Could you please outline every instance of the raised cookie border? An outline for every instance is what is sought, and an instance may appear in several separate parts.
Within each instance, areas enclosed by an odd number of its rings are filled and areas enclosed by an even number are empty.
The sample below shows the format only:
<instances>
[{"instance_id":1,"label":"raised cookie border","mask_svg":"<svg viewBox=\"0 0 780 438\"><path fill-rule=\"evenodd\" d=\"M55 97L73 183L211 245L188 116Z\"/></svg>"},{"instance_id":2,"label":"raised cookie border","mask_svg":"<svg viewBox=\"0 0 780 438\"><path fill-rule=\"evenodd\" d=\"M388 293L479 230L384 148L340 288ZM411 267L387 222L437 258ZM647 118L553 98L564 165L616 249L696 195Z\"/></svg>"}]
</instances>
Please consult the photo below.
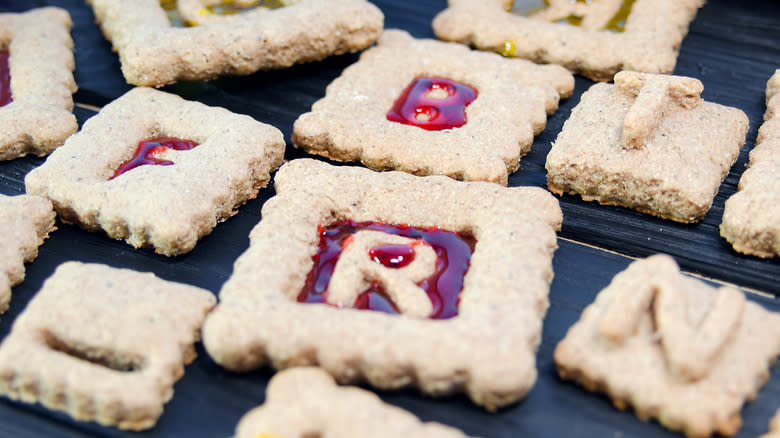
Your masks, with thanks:
<instances>
[{"instance_id":1,"label":"raised cookie border","mask_svg":"<svg viewBox=\"0 0 780 438\"><path fill-rule=\"evenodd\" d=\"M0 108L0 130L3 134L0 143L0 160L8 160L24 156L30 153L40 156L49 154L79 128L72 110L74 105L72 95L78 89L72 74L75 64L73 53L73 41L69 33L72 25L70 14L65 10L55 7L45 7L21 13L0 13L0 46L6 46L9 52L9 63L11 82L12 102Z\"/></svg>"},{"instance_id":2,"label":"raised cookie border","mask_svg":"<svg viewBox=\"0 0 780 438\"><path fill-rule=\"evenodd\" d=\"M455 428L434 422L422 422L413 414L403 409L386 403L373 393L357 387L339 387L327 373L317 368L301 367L278 372L268 383L264 404L253 409L242 416L236 428L235 438L282 437L302 437L312 432L327 436L336 436L341 438L362 437L468 438L465 434ZM327 404L327 409L321 409L323 403ZM355 412L362 413L356 417Z\"/></svg>"},{"instance_id":3,"label":"raised cookie border","mask_svg":"<svg viewBox=\"0 0 780 438\"><path fill-rule=\"evenodd\" d=\"M563 219L558 203L546 190L530 187L507 188L486 182L464 183L439 176L420 178L401 172L376 173L364 168L335 166L311 159L298 159L284 165L275 176L277 195L264 204L261 222L250 232L250 248L236 261L233 273L220 291L221 303L208 317L203 330L204 344L212 359L229 369L243 372L269 363L278 369L317 364L342 383L364 381L381 388L398 388L414 385L430 395L440 395L465 390L474 402L492 410L522 398L536 380L535 351L540 339L542 320L548 306L547 296L552 278L552 256L557 245L555 232ZM325 226L340 219L393 223L471 233L477 240L460 297L460 313L454 318L439 321L295 302L313 262L320 237L317 225ZM383 339L393 339L393 349Z\"/></svg>"},{"instance_id":4,"label":"raised cookie border","mask_svg":"<svg viewBox=\"0 0 780 438\"><path fill-rule=\"evenodd\" d=\"M699 7L704 4L704 0L635 0L623 33L588 30L565 24L537 20L513 14L505 9L506 0L449 0L449 7L436 16L433 22L434 32L439 39L467 44L482 50L493 51L511 56L529 59L535 62L560 64L595 81L608 81L617 71L628 70L652 73L671 73L674 69L680 45ZM581 54L593 51L599 52L590 59ZM667 17L666 21L658 20L657 16Z\"/></svg>"},{"instance_id":5,"label":"raised cookie border","mask_svg":"<svg viewBox=\"0 0 780 438\"><path fill-rule=\"evenodd\" d=\"M374 170L400 170L422 176L443 175L465 181L489 181L506 185L510 174L518 169L520 158L529 152L535 135L540 134L546 125L546 114L551 114L557 109L560 96L568 97L574 89L574 77L560 66L540 66L524 60L507 60L495 54L473 51L462 45L427 39L414 39L407 32L393 29L383 33L376 46L363 53L359 61L348 68L328 86L326 96L314 103L311 111L300 116L294 124L292 139L293 145L308 152L341 161L357 161ZM405 88L419 76L444 77L476 88L478 97L465 109L468 121L465 125L452 129L433 131L388 120L386 116Z\"/></svg>"},{"instance_id":6,"label":"raised cookie border","mask_svg":"<svg viewBox=\"0 0 780 438\"><path fill-rule=\"evenodd\" d=\"M166 255L179 255L192 250L199 239L233 214L238 206L255 197L270 180L270 173L282 163L285 146L283 135L277 128L219 107L213 107L150 88L137 87L104 107L41 166L31 171L25 178L26 192L50 198L62 222L78 224L91 231L103 230L112 238L125 240L134 247L153 246L156 252ZM167 151L157 156L175 162L176 166L141 166L109 181L117 168L135 154L138 142L160 136L169 136L194 140L200 145L189 151ZM150 197L160 200L151 204L145 200Z\"/></svg>"},{"instance_id":7,"label":"raised cookie border","mask_svg":"<svg viewBox=\"0 0 780 438\"><path fill-rule=\"evenodd\" d=\"M253 11L219 20L215 23L187 28L173 27L158 0L86 0L92 7L104 34L119 54L122 71L127 82L134 85L158 87L181 80L209 80L221 75L249 74L257 71L289 67L294 64L320 60L328 56L361 50L374 42L382 30L384 18L380 10L366 0L304 0L283 8L257 13Z\"/></svg>"},{"instance_id":8,"label":"raised cookie border","mask_svg":"<svg viewBox=\"0 0 780 438\"><path fill-rule=\"evenodd\" d=\"M95 264L67 262L60 265L15 321L11 330L0 345L0 394L11 399L31 403L37 402L50 409L65 412L76 420L91 421L128 430L141 430L153 427L163 412L163 407L173 394L173 385L184 375L184 366L192 362L197 355L193 344L199 340L199 329L205 315L216 304L216 298L209 290L161 279L153 274ZM95 325L91 313L105 313L108 303L116 305L113 313L121 315L109 322L99 317ZM134 293L146 300L135 301L137 308L132 310ZM139 330L155 328L154 333L143 335ZM68 300L77 295L81 300ZM130 366L130 370L118 369Z\"/></svg>"}]
</instances>

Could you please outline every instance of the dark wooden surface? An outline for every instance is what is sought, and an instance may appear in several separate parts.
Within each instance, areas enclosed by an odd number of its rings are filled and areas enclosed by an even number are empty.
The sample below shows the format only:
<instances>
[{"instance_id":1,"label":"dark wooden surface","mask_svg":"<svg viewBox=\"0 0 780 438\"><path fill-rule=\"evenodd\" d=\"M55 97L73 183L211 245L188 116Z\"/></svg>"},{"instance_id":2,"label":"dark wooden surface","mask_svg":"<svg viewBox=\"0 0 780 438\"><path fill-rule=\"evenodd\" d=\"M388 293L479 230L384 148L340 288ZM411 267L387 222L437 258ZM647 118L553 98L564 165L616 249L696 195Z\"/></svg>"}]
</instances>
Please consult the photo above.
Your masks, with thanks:
<instances>
[{"instance_id":1,"label":"dark wooden surface","mask_svg":"<svg viewBox=\"0 0 780 438\"><path fill-rule=\"evenodd\" d=\"M569 196L560 198L565 220L554 261L555 275L550 294L551 306L545 319L543 340L538 353L539 381L526 399L493 415L473 406L463 395L434 400L409 391L379 393L385 400L410 410L425 420L436 420L461 428L468 434L485 437L547 436L650 437L676 436L653 422L639 422L631 412L616 411L605 397L588 393L577 386L557 379L552 361L552 350L581 312L616 273L625 268L632 259L663 251L674 256L687 272L780 296L780 262L739 255L718 235L724 200L734 193L762 119L765 82L780 64L780 2L761 0L740 1L712 0L700 11L683 43L676 73L699 78L704 84L704 99L740 108L748 114L751 123L746 145L703 222L692 225L677 224L617 207L604 207ZM176 385L175 392L156 428L137 434L80 422L39 407L0 399L0 437L229 437L242 413L262 402L271 370L264 369L248 374L234 374L221 369L199 348L199 356ZM248 233L260 218L260 205L274 194L269 187L183 257L167 258L146 250L134 250L123 242L61 224L41 248L39 257L27 267L27 279L14 289L10 310L0 317L0 338L5 336L17 315L59 263L72 259L154 272L160 277L200 286L216 293L232 271L232 264L248 245ZM186 98L229 108L280 128L289 140L294 120L324 94L325 86L358 57L346 54L317 63L240 78L223 78L207 83L183 83L164 88ZM92 12L81 0L0 0L0 10L19 11L49 4L68 8L75 22L72 33L76 46L76 102L101 107L129 89L119 70L117 58L95 24ZM575 92L550 119L546 130L537 138L530 154L522 160L520 170L510 177L510 185L545 186L544 160L553 140L590 81L578 77ZM375 0L386 15L386 28L403 28L418 37L432 37L431 18L445 6L445 1ZM765 432L770 415L780 406L780 366L774 366L773 376L755 401L745 406L740 437L754 437ZM28 157L0 163L0 194L24 193L23 176L45 159ZM750 293L749 298L779 312L780 301ZM81 123L95 113L76 108ZM288 146L288 159L306 155Z\"/></svg>"}]
</instances>

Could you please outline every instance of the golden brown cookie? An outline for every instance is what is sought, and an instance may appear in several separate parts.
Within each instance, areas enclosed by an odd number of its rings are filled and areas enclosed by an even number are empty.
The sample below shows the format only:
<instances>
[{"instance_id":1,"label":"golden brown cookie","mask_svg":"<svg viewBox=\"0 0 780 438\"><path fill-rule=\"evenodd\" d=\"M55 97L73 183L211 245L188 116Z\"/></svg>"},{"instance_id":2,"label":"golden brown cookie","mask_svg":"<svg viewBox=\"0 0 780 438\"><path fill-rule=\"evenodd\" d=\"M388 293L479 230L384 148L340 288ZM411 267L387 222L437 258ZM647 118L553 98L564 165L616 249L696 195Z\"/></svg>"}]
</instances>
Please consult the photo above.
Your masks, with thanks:
<instances>
[{"instance_id":1,"label":"golden brown cookie","mask_svg":"<svg viewBox=\"0 0 780 438\"><path fill-rule=\"evenodd\" d=\"M54 7L34 9L24 13L0 13L0 160L8 160L31 154L42 156L49 154L78 128L76 119L72 113L73 105L72 95L77 89L72 72L75 66L73 54L73 42L69 33L72 23L68 11ZM10 86L6 85L7 79L10 75Z\"/></svg>"},{"instance_id":2,"label":"golden brown cookie","mask_svg":"<svg viewBox=\"0 0 780 438\"><path fill-rule=\"evenodd\" d=\"M184 374L184 365L193 361L196 355L193 343L199 339L199 329L205 314L214 306L216 299L209 291L160 279L151 274L93 264L67 262L59 267L16 320L10 333L0 346L0 393L12 399L32 403L38 402L51 409L65 412L77 420L92 421L125 429L140 430L152 427L162 413L164 404L173 395L173 384Z\"/></svg>"},{"instance_id":3,"label":"golden brown cookie","mask_svg":"<svg viewBox=\"0 0 780 438\"><path fill-rule=\"evenodd\" d=\"M615 84L598 83L585 92L567 120L548 154L546 164L548 189L557 194L579 194L584 200L609 205L619 205L664 218L682 222L695 222L703 218L710 208L721 183L744 145L748 122L747 117L741 110L704 101L700 97L703 85L696 79L678 76L658 75L624 71L615 75Z\"/></svg>"},{"instance_id":4,"label":"golden brown cookie","mask_svg":"<svg viewBox=\"0 0 780 438\"><path fill-rule=\"evenodd\" d=\"M674 69L680 45L698 8L704 4L704 0L605 0L593 1L555 0L449 0L449 7L438 15L433 22L434 32L438 38L470 45L479 49L497 52L505 56L525 58L535 62L560 64L593 80L608 81L621 69L653 73L671 73Z\"/></svg>"},{"instance_id":5,"label":"golden brown cookie","mask_svg":"<svg viewBox=\"0 0 780 438\"><path fill-rule=\"evenodd\" d=\"M249 116L232 113L224 109L185 100L177 96L148 88L135 88L102 109L41 166L30 172L25 179L27 192L50 198L63 221L78 224L91 231L103 230L112 238L125 240L134 247L151 246L160 254L175 255L190 251L201 237L209 233L219 223L230 217L238 206L253 198L269 181L271 172L281 164L285 146L282 133L276 128L256 121Z\"/></svg>"},{"instance_id":6,"label":"golden brown cookie","mask_svg":"<svg viewBox=\"0 0 780 438\"><path fill-rule=\"evenodd\" d=\"M739 183L739 191L726 201L719 233L730 242L735 250L739 252L769 258L780 254L780 70L777 70L767 84L765 121L759 130L756 145L750 153L748 168L743 174Z\"/></svg>"},{"instance_id":7,"label":"golden brown cookie","mask_svg":"<svg viewBox=\"0 0 780 438\"><path fill-rule=\"evenodd\" d=\"M11 297L11 287L22 282L25 275L24 263L34 260L38 254L38 248L54 228L55 216L51 202L44 198L28 195L23 195L11 197L0 195L0 313L5 312L8 308Z\"/></svg>"},{"instance_id":8,"label":"golden brown cookie","mask_svg":"<svg viewBox=\"0 0 780 438\"><path fill-rule=\"evenodd\" d=\"M657 255L633 263L612 281L583 312L580 320L572 326L555 351L554 357L560 377L577 381L588 390L606 393L620 410L631 406L641 420L654 418L671 430L680 431L690 438L708 437L714 433L730 436L735 434L741 425L740 410L744 403L754 399L758 390L768 380L770 367L780 352L780 316L746 299L743 293L731 287L714 288L699 280L683 276L672 258L664 255Z\"/></svg>"},{"instance_id":9,"label":"golden brown cookie","mask_svg":"<svg viewBox=\"0 0 780 438\"><path fill-rule=\"evenodd\" d=\"M332 55L361 50L374 43L381 32L384 18L380 10L366 0L300 0L286 7L270 10L256 10L234 15L193 27L173 27L159 0L88 0L104 33L119 54L123 74L128 83L141 86L160 86L182 80L209 80L221 75L245 75L261 70L284 68L294 64L320 60Z\"/></svg>"},{"instance_id":10,"label":"golden brown cookie","mask_svg":"<svg viewBox=\"0 0 780 438\"><path fill-rule=\"evenodd\" d=\"M269 383L265 403L244 415L238 425L234 438L331 436L342 438L390 438L407 437L430 438L468 438L457 429L433 422L424 423L407 411L385 403L371 392L355 387L339 387L329 375L320 369L302 367L282 371L275 375ZM328 409L322 409L325 404Z\"/></svg>"},{"instance_id":11,"label":"golden brown cookie","mask_svg":"<svg viewBox=\"0 0 780 438\"><path fill-rule=\"evenodd\" d=\"M471 51L462 45L414 38L401 30L384 31L376 47L366 51L357 63L347 68L327 89L325 97L314 104L310 113L302 114L294 125L293 145L308 152L341 161L358 161L375 170L400 170L419 175L444 175L463 180L484 180L506 185L508 174L518 169L520 157L529 151L534 137L544 129L547 114L556 111L559 97L571 95L574 84L573 77L563 68L556 66L538 66L526 61L504 59L498 55Z\"/></svg>"},{"instance_id":12,"label":"golden brown cookie","mask_svg":"<svg viewBox=\"0 0 780 438\"><path fill-rule=\"evenodd\" d=\"M204 324L204 343L211 357L225 368L243 372L269 363L278 369L318 364L342 383L365 381L379 388L418 387L422 392L437 396L465 390L474 402L492 410L522 398L536 381L535 350L539 343L552 273L551 261L562 216L557 202L547 191L528 187L507 188L485 182L465 183L439 176L422 178L399 172L376 173L364 168L337 166L303 158L283 165L275 177L276 196L264 204L261 221L250 234L250 248L236 261L233 273L220 292L221 302ZM437 263L431 267L425 255L433 248ZM330 290L335 281L348 290L339 292Z\"/></svg>"}]
</instances>

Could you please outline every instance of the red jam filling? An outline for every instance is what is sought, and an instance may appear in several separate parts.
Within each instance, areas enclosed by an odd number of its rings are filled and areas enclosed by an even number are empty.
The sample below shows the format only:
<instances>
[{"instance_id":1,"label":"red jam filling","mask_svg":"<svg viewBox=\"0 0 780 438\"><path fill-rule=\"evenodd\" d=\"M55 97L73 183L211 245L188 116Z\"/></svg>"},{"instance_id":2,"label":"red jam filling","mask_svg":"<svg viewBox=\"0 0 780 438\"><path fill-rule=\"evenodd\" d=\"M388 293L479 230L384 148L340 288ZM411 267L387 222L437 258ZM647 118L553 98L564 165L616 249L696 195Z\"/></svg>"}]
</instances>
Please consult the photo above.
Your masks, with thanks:
<instances>
[{"instance_id":1,"label":"red jam filling","mask_svg":"<svg viewBox=\"0 0 780 438\"><path fill-rule=\"evenodd\" d=\"M376 262L390 268L402 268L414 260L414 247L424 242L431 246L437 256L435 273L417 285L427 293L433 305L432 319L447 319L458 315L459 296L463 286L463 279L468 269L474 241L473 237L435 228L419 228L406 225L393 225L370 222L356 222L347 220L338 222L325 228L319 227L320 238L319 250L313 257L313 267L307 277L305 284L297 298L297 302L318 303L326 303L329 282L342 251L349 243L356 232L363 230L373 230L418 240L410 245L382 245L369 250L369 256ZM373 310L393 314L400 312L378 283L374 282L368 289L360 294L352 307L363 310Z\"/></svg>"},{"instance_id":2,"label":"red jam filling","mask_svg":"<svg viewBox=\"0 0 780 438\"><path fill-rule=\"evenodd\" d=\"M110 179L114 179L120 175L137 167L145 165L159 165L166 166L175 164L171 161L155 158L155 154L163 152L167 149L181 150L191 150L199 144L190 140L186 140L170 137L161 137L153 139L139 142L137 149L133 157L121 165Z\"/></svg>"},{"instance_id":3,"label":"red jam filling","mask_svg":"<svg viewBox=\"0 0 780 438\"><path fill-rule=\"evenodd\" d=\"M0 52L0 107L4 106L12 102L11 86L10 79L9 56L9 52Z\"/></svg>"},{"instance_id":4,"label":"red jam filling","mask_svg":"<svg viewBox=\"0 0 780 438\"><path fill-rule=\"evenodd\" d=\"M469 86L444 78L438 78L418 77L406 88L387 114L387 120L407 124L433 131L456 128L465 125L467 121L465 108L477 98L477 90Z\"/></svg>"}]
</instances>

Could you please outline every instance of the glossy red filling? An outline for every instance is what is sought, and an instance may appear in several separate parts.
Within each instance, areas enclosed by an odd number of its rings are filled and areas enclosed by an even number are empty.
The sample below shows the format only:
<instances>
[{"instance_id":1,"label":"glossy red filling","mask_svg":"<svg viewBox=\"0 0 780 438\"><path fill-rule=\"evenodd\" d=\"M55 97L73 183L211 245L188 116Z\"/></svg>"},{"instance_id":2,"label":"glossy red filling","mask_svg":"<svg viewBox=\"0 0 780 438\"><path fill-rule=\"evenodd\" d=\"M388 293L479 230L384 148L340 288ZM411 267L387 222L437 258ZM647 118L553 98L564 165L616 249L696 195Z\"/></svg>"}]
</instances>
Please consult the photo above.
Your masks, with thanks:
<instances>
[{"instance_id":1,"label":"glossy red filling","mask_svg":"<svg viewBox=\"0 0 780 438\"><path fill-rule=\"evenodd\" d=\"M173 162L156 158L155 154L163 152L167 149L182 150L191 150L199 144L191 140L186 140L170 137L161 137L140 142L133 157L121 165L110 179L114 179L120 175L137 167L145 165L160 165L164 166L173 165Z\"/></svg>"},{"instance_id":2,"label":"glossy red filling","mask_svg":"<svg viewBox=\"0 0 780 438\"><path fill-rule=\"evenodd\" d=\"M0 52L0 107L4 106L12 102L12 98L10 78L9 57L10 57L8 52Z\"/></svg>"},{"instance_id":3,"label":"glossy red filling","mask_svg":"<svg viewBox=\"0 0 780 438\"><path fill-rule=\"evenodd\" d=\"M428 130L438 130L451 129L467 124L466 107L477 98L477 90L461 83L444 78L419 77L412 82L395 102L392 108L387 114L387 120L412 125Z\"/></svg>"},{"instance_id":4,"label":"glossy red filling","mask_svg":"<svg viewBox=\"0 0 780 438\"><path fill-rule=\"evenodd\" d=\"M343 250L357 231L366 230L373 230L423 241L432 247L437 256L435 273L418 284L427 294L433 305L432 319L446 319L458 315L459 296L463 286L463 279L468 269L474 241L472 237L436 228L419 228L406 225L393 225L370 222L356 222L348 220L338 222L325 228L319 227L320 238L319 250L313 257L313 267L307 277L305 284L297 298L297 302L318 303L326 303L328 286L336 264ZM400 268L409 264L414 258L414 249L417 242L408 245L383 245L371 249L368 254L374 261L390 268ZM399 313L395 305L383 291L380 285L374 282L369 289L361 293L352 307L357 309L381 311L392 314Z\"/></svg>"}]
</instances>

